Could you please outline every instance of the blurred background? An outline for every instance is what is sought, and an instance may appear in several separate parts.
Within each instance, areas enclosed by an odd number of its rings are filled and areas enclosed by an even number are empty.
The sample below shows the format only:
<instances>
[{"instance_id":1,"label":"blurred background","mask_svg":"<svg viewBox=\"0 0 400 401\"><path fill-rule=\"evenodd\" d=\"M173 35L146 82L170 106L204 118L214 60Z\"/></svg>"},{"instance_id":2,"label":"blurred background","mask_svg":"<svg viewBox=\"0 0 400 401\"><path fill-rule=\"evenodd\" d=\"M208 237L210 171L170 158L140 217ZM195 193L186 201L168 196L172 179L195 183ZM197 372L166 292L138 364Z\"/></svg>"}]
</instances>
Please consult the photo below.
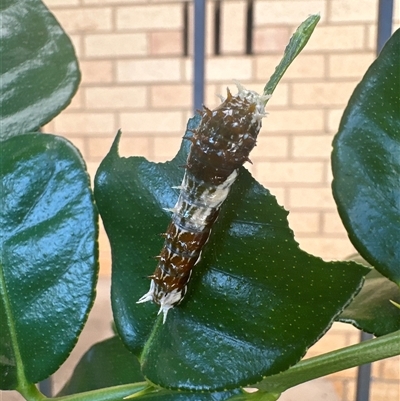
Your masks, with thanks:
<instances>
[{"instance_id":1,"label":"blurred background","mask_svg":"<svg viewBox=\"0 0 400 401\"><path fill-rule=\"evenodd\" d=\"M330 187L332 178L330 164L331 142L337 130L342 113L353 90L375 57L377 49L378 0L208 0L206 6L205 106L213 108L219 104L218 94L225 95L227 85L236 93L233 79L237 80L246 87L260 92L277 65L292 34L300 23L310 14L321 13L321 20L308 44L286 73L269 103L257 146L251 154L253 165L245 164L255 177L277 197L279 203L290 211L289 222L302 249L326 260L343 259L354 252L336 210ZM82 85L69 107L45 127L42 131L65 136L79 148L87 162L92 180L99 164L108 151L118 128L124 132L119 149L122 156L138 155L160 162L171 159L178 150L187 121L193 114L193 2L161 0L44 0L73 41L82 72ZM85 331L62 375L68 375L80 353L86 350L89 344L111 335L110 327L111 315L108 298L111 257L107 238L102 228L100 239L100 259L101 271L99 299L91 316L91 332ZM371 401L395 401L400 399L399 382L399 357L372 364ZM330 386L325 398L316 397L307 398L346 401L355 401L357 369L352 369L327 377L326 382ZM359 342L359 331L348 325L337 323L323 339L309 350L311 356ZM400 9L398 1L394 1L393 31L400 26ZM57 390L63 384L55 375Z\"/></svg>"}]
</instances>

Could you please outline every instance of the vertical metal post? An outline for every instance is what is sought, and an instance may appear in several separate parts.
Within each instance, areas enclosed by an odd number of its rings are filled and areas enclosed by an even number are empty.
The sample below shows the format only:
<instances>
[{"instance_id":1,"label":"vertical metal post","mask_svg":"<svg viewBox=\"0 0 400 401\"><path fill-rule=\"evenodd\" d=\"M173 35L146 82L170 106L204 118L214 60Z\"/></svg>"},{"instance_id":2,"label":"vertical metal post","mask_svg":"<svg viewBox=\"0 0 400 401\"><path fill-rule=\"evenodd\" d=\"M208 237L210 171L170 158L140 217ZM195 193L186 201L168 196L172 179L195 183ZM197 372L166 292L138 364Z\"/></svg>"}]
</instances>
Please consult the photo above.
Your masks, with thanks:
<instances>
[{"instance_id":1,"label":"vertical metal post","mask_svg":"<svg viewBox=\"0 0 400 401\"><path fill-rule=\"evenodd\" d=\"M356 401L369 401L370 388L371 368L371 364L366 364L358 367L357 379L356 394ZM361 331L360 338L360 342L368 340L372 338L372 335Z\"/></svg>"},{"instance_id":2,"label":"vertical metal post","mask_svg":"<svg viewBox=\"0 0 400 401\"><path fill-rule=\"evenodd\" d=\"M393 0L379 0L378 17L378 21L377 44L377 50L376 48L377 55L379 54L387 40L389 39L392 33L393 8Z\"/></svg>"},{"instance_id":3,"label":"vertical metal post","mask_svg":"<svg viewBox=\"0 0 400 401\"><path fill-rule=\"evenodd\" d=\"M202 109L204 101L204 90L205 68L205 31L206 9L206 0L194 0L194 72L193 99L193 110L195 114L197 109Z\"/></svg>"}]
</instances>

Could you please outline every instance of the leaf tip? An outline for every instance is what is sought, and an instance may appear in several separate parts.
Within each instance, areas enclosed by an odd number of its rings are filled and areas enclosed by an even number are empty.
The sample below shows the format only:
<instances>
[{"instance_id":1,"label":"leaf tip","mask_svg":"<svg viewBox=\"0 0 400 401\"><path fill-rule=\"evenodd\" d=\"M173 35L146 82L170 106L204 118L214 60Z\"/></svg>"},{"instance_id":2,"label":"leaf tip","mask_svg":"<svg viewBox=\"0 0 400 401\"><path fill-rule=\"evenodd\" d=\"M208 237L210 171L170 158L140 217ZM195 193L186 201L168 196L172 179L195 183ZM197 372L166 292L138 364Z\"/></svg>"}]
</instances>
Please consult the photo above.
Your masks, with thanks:
<instances>
[{"instance_id":1,"label":"leaf tip","mask_svg":"<svg viewBox=\"0 0 400 401\"><path fill-rule=\"evenodd\" d=\"M115 153L113 154L119 155L119 144L122 133L121 129L118 129L118 130L112 145L110 149L110 153Z\"/></svg>"}]
</instances>

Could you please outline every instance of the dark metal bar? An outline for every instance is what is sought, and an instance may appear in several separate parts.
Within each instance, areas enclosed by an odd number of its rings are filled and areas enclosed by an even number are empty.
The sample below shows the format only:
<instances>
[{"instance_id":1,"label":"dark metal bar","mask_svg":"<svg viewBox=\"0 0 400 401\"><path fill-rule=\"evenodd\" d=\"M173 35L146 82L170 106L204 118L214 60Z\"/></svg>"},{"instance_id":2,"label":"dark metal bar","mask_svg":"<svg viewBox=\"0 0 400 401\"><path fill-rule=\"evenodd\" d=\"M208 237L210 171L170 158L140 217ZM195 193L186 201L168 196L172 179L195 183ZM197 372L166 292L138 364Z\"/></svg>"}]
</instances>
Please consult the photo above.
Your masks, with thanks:
<instances>
[{"instance_id":1,"label":"dark metal bar","mask_svg":"<svg viewBox=\"0 0 400 401\"><path fill-rule=\"evenodd\" d=\"M194 0L194 85L193 102L194 114L197 110L202 109L204 101L204 88L205 66L205 38L206 0Z\"/></svg>"},{"instance_id":2,"label":"dark metal bar","mask_svg":"<svg viewBox=\"0 0 400 401\"><path fill-rule=\"evenodd\" d=\"M214 54L216 55L220 55L221 51L221 2L220 0L216 0L214 4Z\"/></svg>"},{"instance_id":3,"label":"dark metal bar","mask_svg":"<svg viewBox=\"0 0 400 401\"><path fill-rule=\"evenodd\" d=\"M189 2L185 0L183 7L183 33L182 31L183 39L182 37L183 41L182 43L183 47L183 56L186 57L189 55Z\"/></svg>"},{"instance_id":4,"label":"dark metal bar","mask_svg":"<svg viewBox=\"0 0 400 401\"><path fill-rule=\"evenodd\" d=\"M251 55L253 52L253 31L254 9L254 2L253 0L249 0L247 1L246 22L246 50L245 50L247 55Z\"/></svg>"},{"instance_id":5,"label":"dark metal bar","mask_svg":"<svg viewBox=\"0 0 400 401\"><path fill-rule=\"evenodd\" d=\"M378 21L377 44L377 55L379 54L387 40L389 39L392 33L393 8L393 0L379 0L378 17Z\"/></svg>"},{"instance_id":6,"label":"dark metal bar","mask_svg":"<svg viewBox=\"0 0 400 401\"><path fill-rule=\"evenodd\" d=\"M370 388L371 368L371 364L366 364L358 367L357 379L356 394L356 401L369 401ZM360 338L360 342L368 340L372 338L372 335L361 331Z\"/></svg>"}]
</instances>

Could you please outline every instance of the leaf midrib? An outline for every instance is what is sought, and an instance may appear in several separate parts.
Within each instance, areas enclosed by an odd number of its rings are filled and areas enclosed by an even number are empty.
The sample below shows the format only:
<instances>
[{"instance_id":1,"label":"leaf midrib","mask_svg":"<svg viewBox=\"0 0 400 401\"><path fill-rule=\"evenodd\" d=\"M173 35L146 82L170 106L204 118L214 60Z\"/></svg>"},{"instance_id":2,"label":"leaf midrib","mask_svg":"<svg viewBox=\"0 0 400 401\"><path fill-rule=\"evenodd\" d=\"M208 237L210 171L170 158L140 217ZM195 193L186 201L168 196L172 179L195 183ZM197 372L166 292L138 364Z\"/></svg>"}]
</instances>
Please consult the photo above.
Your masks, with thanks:
<instances>
[{"instance_id":1,"label":"leaf midrib","mask_svg":"<svg viewBox=\"0 0 400 401\"><path fill-rule=\"evenodd\" d=\"M11 341L16 363L17 381L18 387L28 384L25 374L24 365L21 354L18 342L17 331L15 327L10 299L9 299L7 290L7 286L4 274L4 269L2 264L0 264L0 293L3 294L3 298L5 310L7 321L7 326L9 329Z\"/></svg>"}]
</instances>

